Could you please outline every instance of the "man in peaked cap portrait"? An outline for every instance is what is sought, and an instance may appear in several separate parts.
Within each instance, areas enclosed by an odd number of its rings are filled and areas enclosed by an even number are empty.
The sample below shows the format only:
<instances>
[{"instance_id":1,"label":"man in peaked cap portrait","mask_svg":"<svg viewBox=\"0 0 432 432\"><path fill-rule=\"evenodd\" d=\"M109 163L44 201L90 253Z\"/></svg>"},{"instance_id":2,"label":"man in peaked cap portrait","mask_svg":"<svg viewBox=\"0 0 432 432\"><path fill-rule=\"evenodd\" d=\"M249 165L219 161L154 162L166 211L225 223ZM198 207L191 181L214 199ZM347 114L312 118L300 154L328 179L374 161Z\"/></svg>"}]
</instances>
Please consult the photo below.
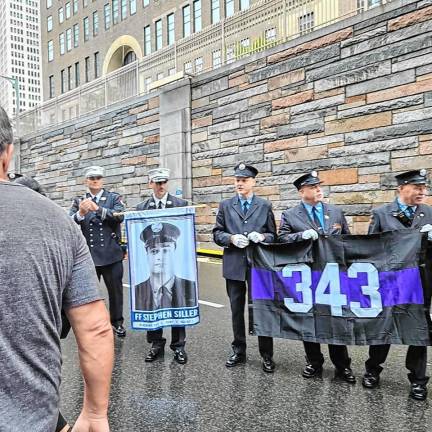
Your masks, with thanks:
<instances>
[{"instance_id":1,"label":"man in peaked cap portrait","mask_svg":"<svg viewBox=\"0 0 432 432\"><path fill-rule=\"evenodd\" d=\"M150 224L142 231L140 238L143 242L146 249L149 273L149 278L143 282L135 286L135 310L150 311L159 309L189 307L196 306L196 285L194 281L181 278L175 275L176 259L175 253L177 240L180 235L180 231L178 227L170 223L163 222ZM182 365L187 362L187 356L183 346L178 344L184 343L184 338L180 340L174 337L170 346L174 353L175 360ZM165 340L150 339L153 351L157 350L156 357L146 361L152 361L163 354ZM179 328L173 326L173 330ZM185 327L180 327L183 331ZM155 332L163 333L156 330Z\"/></svg>"},{"instance_id":2,"label":"man in peaked cap portrait","mask_svg":"<svg viewBox=\"0 0 432 432\"><path fill-rule=\"evenodd\" d=\"M108 291L111 322L114 333L119 337L126 337L126 331L123 325L123 287L122 283L123 271L123 250L121 246L121 224L124 216L115 214L124 212L124 205L119 194L108 191L103 188L104 169L99 166L91 166L85 170L85 180L87 191L84 196L75 197L70 210L70 214L76 223L80 225L82 232L86 239L94 262L98 278L102 276Z\"/></svg>"},{"instance_id":3,"label":"man in peaked cap portrait","mask_svg":"<svg viewBox=\"0 0 432 432\"><path fill-rule=\"evenodd\" d=\"M283 212L281 218L281 223L277 238L281 242L291 243L310 239L317 240L320 234L327 235L349 234L349 229L344 214L340 208L323 202L323 193L321 187L321 182L316 171L298 177L293 183L296 188L301 199L300 204ZM328 348L331 360L336 368L336 375L349 383L355 383L355 378L350 368L351 360L346 346L329 344ZM319 343L303 341L307 363L302 373L303 378L311 378L321 375L323 367L324 359Z\"/></svg>"},{"instance_id":4,"label":"man in peaked cap portrait","mask_svg":"<svg viewBox=\"0 0 432 432\"><path fill-rule=\"evenodd\" d=\"M168 185L170 174L170 170L166 168L161 167L148 171L149 181L149 186L152 191L152 196L136 206L136 210L151 210L178 207L184 207L188 205L187 201L172 195L168 193ZM172 327L172 335L170 347L175 351L175 359L178 363L183 364L187 362L187 355L184 348L186 341L186 332L185 327ZM146 362L152 362L163 355L166 340L163 336L163 329L156 330L147 332L147 342L153 345L145 359Z\"/></svg>"},{"instance_id":5,"label":"man in peaked cap portrait","mask_svg":"<svg viewBox=\"0 0 432 432\"><path fill-rule=\"evenodd\" d=\"M225 362L226 367L234 367L246 362L246 336L244 312L248 290L250 290L251 269L247 261L246 249L250 243L273 242L276 236L276 230L275 221L270 201L257 197L254 192L258 171L255 167L240 162L234 169L236 194L231 198L224 200L220 203L213 234L214 242L224 248L223 259L223 276L226 280L226 287L231 307L234 338L232 345L232 353ZM275 366L273 359L273 341L271 337L258 336L259 351L262 358L262 368L264 372L273 373ZM249 327L251 332L252 321L250 318Z\"/></svg>"},{"instance_id":6,"label":"man in peaked cap portrait","mask_svg":"<svg viewBox=\"0 0 432 432\"><path fill-rule=\"evenodd\" d=\"M432 241L432 207L425 204L428 182L426 170L420 169L401 173L395 177L398 185L398 196L393 202L379 207L373 210L368 234L405 229L413 229L428 233L428 238ZM427 396L427 383L429 379L426 375L427 355L427 346L408 346L406 358L406 367L409 371L408 378L411 384L409 396L416 400L424 400ZM380 374L383 369L381 365L385 362L391 346L387 345L373 345L369 347L369 359L365 362L366 370L362 382L363 386L371 389L378 386L380 379ZM429 318L430 298L426 298L425 303L425 310L427 318ZM432 258L431 250L429 249L428 258L430 263ZM430 268L424 270L429 271L429 279L432 275Z\"/></svg>"}]
</instances>

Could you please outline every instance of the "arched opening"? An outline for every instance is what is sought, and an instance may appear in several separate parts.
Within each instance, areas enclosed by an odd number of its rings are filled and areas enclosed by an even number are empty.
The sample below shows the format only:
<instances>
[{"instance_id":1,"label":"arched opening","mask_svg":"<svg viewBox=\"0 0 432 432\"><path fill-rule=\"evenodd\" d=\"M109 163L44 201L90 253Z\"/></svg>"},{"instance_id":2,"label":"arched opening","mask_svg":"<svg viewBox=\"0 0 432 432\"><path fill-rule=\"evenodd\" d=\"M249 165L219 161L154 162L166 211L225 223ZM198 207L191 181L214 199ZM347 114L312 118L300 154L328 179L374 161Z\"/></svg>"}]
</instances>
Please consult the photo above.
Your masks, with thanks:
<instances>
[{"instance_id":1,"label":"arched opening","mask_svg":"<svg viewBox=\"0 0 432 432\"><path fill-rule=\"evenodd\" d=\"M134 62L134 61L142 59L142 51L140 46L136 39L131 36L125 35L117 39L110 47L104 59L103 72L104 75Z\"/></svg>"}]
</instances>

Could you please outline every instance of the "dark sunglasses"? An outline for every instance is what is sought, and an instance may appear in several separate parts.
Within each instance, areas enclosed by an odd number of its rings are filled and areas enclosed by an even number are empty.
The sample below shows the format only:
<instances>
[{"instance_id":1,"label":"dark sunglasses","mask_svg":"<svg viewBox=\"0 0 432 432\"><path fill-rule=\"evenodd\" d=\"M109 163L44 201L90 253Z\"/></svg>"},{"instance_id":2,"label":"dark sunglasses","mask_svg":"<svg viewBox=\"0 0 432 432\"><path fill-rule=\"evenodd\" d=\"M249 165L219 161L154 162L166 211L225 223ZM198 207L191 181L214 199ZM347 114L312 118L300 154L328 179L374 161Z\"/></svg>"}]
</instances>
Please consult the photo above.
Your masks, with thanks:
<instances>
[{"instance_id":1,"label":"dark sunglasses","mask_svg":"<svg viewBox=\"0 0 432 432\"><path fill-rule=\"evenodd\" d=\"M92 181L97 180L99 180L103 177L101 176L91 176L87 177L87 178Z\"/></svg>"}]
</instances>

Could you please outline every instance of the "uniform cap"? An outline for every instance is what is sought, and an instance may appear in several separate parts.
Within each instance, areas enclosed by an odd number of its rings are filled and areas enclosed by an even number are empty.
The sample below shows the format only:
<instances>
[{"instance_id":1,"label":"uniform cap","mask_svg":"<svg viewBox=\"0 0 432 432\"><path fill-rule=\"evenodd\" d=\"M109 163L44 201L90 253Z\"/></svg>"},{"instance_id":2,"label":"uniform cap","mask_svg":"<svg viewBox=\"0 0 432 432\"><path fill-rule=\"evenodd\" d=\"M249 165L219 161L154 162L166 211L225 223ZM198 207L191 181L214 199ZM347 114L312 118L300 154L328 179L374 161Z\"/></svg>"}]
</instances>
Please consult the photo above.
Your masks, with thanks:
<instances>
[{"instance_id":1,"label":"uniform cap","mask_svg":"<svg viewBox=\"0 0 432 432\"><path fill-rule=\"evenodd\" d=\"M85 169L85 176L86 178L93 177L98 177L96 176L104 177L104 170L102 167L98 166L91 166Z\"/></svg>"},{"instance_id":2,"label":"uniform cap","mask_svg":"<svg viewBox=\"0 0 432 432\"><path fill-rule=\"evenodd\" d=\"M245 163L240 163L235 166L234 171L234 176L237 177L250 177L254 178L258 175L258 170L254 167L250 165L246 165Z\"/></svg>"},{"instance_id":3,"label":"uniform cap","mask_svg":"<svg viewBox=\"0 0 432 432\"><path fill-rule=\"evenodd\" d=\"M178 227L170 223L164 223L159 222L148 225L141 233L140 238L144 243L146 248L150 248L157 244L175 242L180 235L180 231Z\"/></svg>"},{"instance_id":4,"label":"uniform cap","mask_svg":"<svg viewBox=\"0 0 432 432\"><path fill-rule=\"evenodd\" d=\"M155 169L149 170L148 174L149 178L149 181L156 182L161 182L168 181L169 179L170 173L170 169L166 168L157 168Z\"/></svg>"},{"instance_id":5,"label":"uniform cap","mask_svg":"<svg viewBox=\"0 0 432 432\"><path fill-rule=\"evenodd\" d=\"M312 171L311 173L305 174L298 178L293 182L294 185L299 191L303 186L308 185L313 185L320 184L321 182L316 171Z\"/></svg>"},{"instance_id":6,"label":"uniform cap","mask_svg":"<svg viewBox=\"0 0 432 432\"><path fill-rule=\"evenodd\" d=\"M427 172L424 168L419 170L414 170L405 172L395 176L398 185L413 184L426 184L428 183Z\"/></svg>"}]
</instances>

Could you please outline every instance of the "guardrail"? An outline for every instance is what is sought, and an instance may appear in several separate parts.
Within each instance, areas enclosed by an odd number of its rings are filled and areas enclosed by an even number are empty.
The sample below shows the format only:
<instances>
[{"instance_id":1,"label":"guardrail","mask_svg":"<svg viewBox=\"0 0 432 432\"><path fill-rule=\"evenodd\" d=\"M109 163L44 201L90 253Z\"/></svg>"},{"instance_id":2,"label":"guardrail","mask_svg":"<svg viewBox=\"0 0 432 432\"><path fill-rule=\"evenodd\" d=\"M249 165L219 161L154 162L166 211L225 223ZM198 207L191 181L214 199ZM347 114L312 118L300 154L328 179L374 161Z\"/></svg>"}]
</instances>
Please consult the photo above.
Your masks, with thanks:
<instances>
[{"instance_id":1,"label":"guardrail","mask_svg":"<svg viewBox=\"0 0 432 432\"><path fill-rule=\"evenodd\" d=\"M260 0L248 9L238 13L154 53L142 59L48 101L33 109L22 113L17 118L16 128L19 138L106 108L113 104L148 92L151 83L160 78L160 74L172 75L181 71L196 75L282 43L331 24L369 9L393 1L387 0Z\"/></svg>"}]
</instances>

